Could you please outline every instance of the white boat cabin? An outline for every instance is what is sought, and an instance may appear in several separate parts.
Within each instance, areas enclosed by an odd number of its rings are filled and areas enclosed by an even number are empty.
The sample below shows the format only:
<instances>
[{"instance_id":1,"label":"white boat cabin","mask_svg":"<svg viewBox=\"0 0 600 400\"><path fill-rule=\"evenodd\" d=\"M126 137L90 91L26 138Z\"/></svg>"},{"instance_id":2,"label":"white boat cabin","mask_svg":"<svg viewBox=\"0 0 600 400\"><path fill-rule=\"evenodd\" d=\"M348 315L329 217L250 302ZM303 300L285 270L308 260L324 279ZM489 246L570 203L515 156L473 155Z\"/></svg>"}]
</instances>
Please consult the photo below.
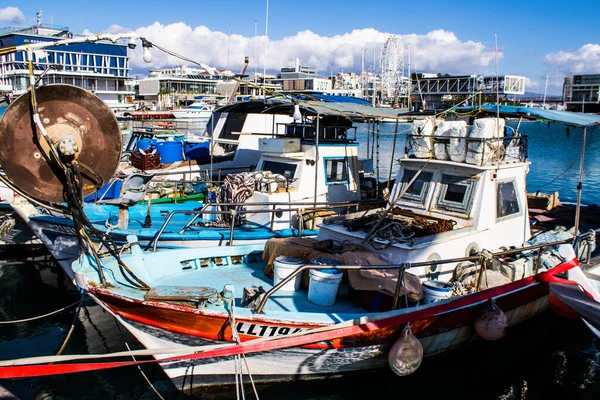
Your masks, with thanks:
<instances>
[{"instance_id":1,"label":"white boat cabin","mask_svg":"<svg viewBox=\"0 0 600 400\"><path fill-rule=\"evenodd\" d=\"M327 203L358 202L376 194L361 191L361 183L365 181L364 173L363 161L358 158L358 144L356 140L356 128L350 119L331 108L322 107L317 111L306 103L294 105L288 100L278 100L273 103L257 102L247 102L222 108L213 116L218 121L214 142L225 149L237 148L235 158L258 156L254 175L256 182L254 193L245 203L263 204L245 207L246 211L280 209L278 213L246 213L246 220L250 223L269 227L273 230L284 229L314 229L313 214L303 212L298 209L325 208ZM332 205L330 211L343 212L348 211L342 206ZM311 220L310 225L302 221L308 216ZM279 206L267 205L263 203L279 203ZM314 214L315 221L323 216ZM229 140L233 140L238 144L234 145Z\"/></svg>"},{"instance_id":2,"label":"white boat cabin","mask_svg":"<svg viewBox=\"0 0 600 400\"><path fill-rule=\"evenodd\" d=\"M433 135L424 135L417 127L417 133L407 137L407 149L405 158L400 161L400 168L386 211L380 209L333 218L321 226L317 239L330 239L364 245L382 259L394 264L458 258L477 254L484 249L492 251L501 247L520 246L530 238L526 193L526 175L528 171L526 137L517 136L487 137L446 136L441 139ZM418 275L448 282L456 263L413 269ZM450 156L459 145L462 155L453 162ZM494 156L485 156L486 151Z\"/></svg>"},{"instance_id":3,"label":"white boat cabin","mask_svg":"<svg viewBox=\"0 0 600 400\"><path fill-rule=\"evenodd\" d=\"M296 138L301 139L302 143L310 143L324 145L328 142L334 142L341 143L355 140L355 130L352 126L352 122L340 112L335 111L335 103L331 103L330 107L321 107L317 110L310 104L301 101L295 106L290 99L274 99L246 101L224 106L216 109L207 124L204 134L208 141L212 138L213 155L217 161L229 155L233 160L221 165L229 167L245 165L253 165L260 168L259 161L263 151L281 153L277 147L265 147L261 140L267 138ZM296 108L299 114L295 122L294 118ZM315 134L318 125L319 132L318 139ZM347 136L350 132L353 136Z\"/></svg>"},{"instance_id":4,"label":"white boat cabin","mask_svg":"<svg viewBox=\"0 0 600 400\"><path fill-rule=\"evenodd\" d=\"M251 203L279 203L278 209L283 211L272 216L268 213L247 213L246 217L248 221L259 225L272 226L273 230L289 228L300 229L312 229L312 224L307 220L302 223L302 219L312 218L312 214L303 214L297 211L283 212L288 207L311 209L315 203L318 208L325 208L327 203L358 202L361 198L361 164L358 159L358 143L349 139L322 140L317 147L316 141L306 141L299 138L270 138L260 140L261 157L256 170L261 172L254 193L246 202ZM269 209L273 207L265 204L264 206L246 206L247 210ZM330 208L341 213L346 210L340 206Z\"/></svg>"}]
</instances>

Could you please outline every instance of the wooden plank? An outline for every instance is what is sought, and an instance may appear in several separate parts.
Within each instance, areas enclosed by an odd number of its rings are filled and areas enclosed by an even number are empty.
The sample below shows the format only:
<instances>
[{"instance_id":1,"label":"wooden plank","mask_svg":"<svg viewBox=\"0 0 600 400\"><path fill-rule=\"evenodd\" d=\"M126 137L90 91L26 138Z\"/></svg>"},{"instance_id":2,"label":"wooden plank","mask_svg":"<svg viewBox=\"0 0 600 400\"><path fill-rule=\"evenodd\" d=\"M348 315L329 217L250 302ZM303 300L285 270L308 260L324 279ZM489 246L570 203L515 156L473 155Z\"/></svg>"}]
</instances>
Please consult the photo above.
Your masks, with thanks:
<instances>
[{"instance_id":1,"label":"wooden plank","mask_svg":"<svg viewBox=\"0 0 600 400\"><path fill-rule=\"evenodd\" d=\"M217 290L209 287L189 286L156 286L146 293L144 297L145 300L174 301L196 301L205 300L217 294Z\"/></svg>"}]
</instances>

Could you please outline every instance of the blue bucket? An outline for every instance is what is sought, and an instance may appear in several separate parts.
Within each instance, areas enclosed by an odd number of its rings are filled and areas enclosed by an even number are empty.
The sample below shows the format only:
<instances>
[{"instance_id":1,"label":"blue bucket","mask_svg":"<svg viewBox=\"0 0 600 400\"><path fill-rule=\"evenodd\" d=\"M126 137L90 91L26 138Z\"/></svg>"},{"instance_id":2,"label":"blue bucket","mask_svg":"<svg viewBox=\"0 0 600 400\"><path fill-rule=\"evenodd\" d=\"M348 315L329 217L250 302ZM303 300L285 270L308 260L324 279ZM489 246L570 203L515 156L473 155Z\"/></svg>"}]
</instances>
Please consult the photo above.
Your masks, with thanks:
<instances>
[{"instance_id":1,"label":"blue bucket","mask_svg":"<svg viewBox=\"0 0 600 400\"><path fill-rule=\"evenodd\" d=\"M157 142L156 144L157 150L160 155L161 163L167 164L175 162L182 161L183 157L182 152L183 151L182 142L170 141L163 142Z\"/></svg>"},{"instance_id":2,"label":"blue bucket","mask_svg":"<svg viewBox=\"0 0 600 400\"><path fill-rule=\"evenodd\" d=\"M136 146L137 150L146 150L152 145L156 145L158 141L155 139L139 139Z\"/></svg>"}]
</instances>

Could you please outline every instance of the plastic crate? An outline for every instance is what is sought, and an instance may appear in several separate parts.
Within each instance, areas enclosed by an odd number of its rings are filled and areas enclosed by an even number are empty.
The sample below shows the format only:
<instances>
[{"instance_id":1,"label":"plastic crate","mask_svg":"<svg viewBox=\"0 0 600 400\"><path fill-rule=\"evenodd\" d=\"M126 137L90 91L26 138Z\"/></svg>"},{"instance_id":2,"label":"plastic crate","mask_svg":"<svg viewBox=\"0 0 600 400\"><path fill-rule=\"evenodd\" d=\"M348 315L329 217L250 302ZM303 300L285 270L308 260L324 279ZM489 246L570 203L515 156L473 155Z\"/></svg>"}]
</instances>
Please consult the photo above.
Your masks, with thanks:
<instances>
[{"instance_id":1,"label":"plastic crate","mask_svg":"<svg viewBox=\"0 0 600 400\"><path fill-rule=\"evenodd\" d=\"M130 162L132 166L138 169L143 170L148 170L155 169L159 168L161 164L160 157L159 153L151 154L143 154L138 151L134 151L130 158Z\"/></svg>"}]
</instances>

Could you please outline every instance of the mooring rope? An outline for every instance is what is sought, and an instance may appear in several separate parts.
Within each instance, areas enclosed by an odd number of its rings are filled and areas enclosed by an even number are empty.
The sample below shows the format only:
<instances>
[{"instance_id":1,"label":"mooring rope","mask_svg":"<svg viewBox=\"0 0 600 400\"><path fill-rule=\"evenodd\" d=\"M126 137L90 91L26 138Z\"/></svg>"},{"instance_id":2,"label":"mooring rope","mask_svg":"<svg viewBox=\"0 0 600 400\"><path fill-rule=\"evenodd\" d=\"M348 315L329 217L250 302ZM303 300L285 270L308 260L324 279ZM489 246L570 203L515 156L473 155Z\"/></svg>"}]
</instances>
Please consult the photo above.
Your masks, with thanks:
<instances>
[{"instance_id":1,"label":"mooring rope","mask_svg":"<svg viewBox=\"0 0 600 400\"><path fill-rule=\"evenodd\" d=\"M243 358L248 374L249 379L251 383L256 399L259 400L259 398L252 375L250 371L248 363L246 357L244 353L242 353L240 358L240 354L236 355L236 392L239 400L238 383L238 364L239 366L239 377L241 389L241 394L243 399L245 399L245 394L243 388L243 384L242 379L243 371L241 363L241 358ZM234 312L234 301L233 292L231 297L221 296L222 300L226 303L229 316L229 320L230 326L232 333L232 337L237 345L241 345L241 340L238 333L236 329L236 322Z\"/></svg>"},{"instance_id":2,"label":"mooring rope","mask_svg":"<svg viewBox=\"0 0 600 400\"><path fill-rule=\"evenodd\" d=\"M78 318L79 313L82 307L84 299L86 295L85 291L81 296L78 307L73 318L73 320L68 333L66 337L61 346L56 354L57 355L61 355L64 350L70 339L74 330L76 322Z\"/></svg>"},{"instance_id":3,"label":"mooring rope","mask_svg":"<svg viewBox=\"0 0 600 400\"><path fill-rule=\"evenodd\" d=\"M78 300L78 301L66 306L54 311L38 316L24 319L8 321L0 321L0 324L11 324L28 322L39 319L59 313L68 309L76 305L80 304L81 300Z\"/></svg>"},{"instance_id":4,"label":"mooring rope","mask_svg":"<svg viewBox=\"0 0 600 400\"><path fill-rule=\"evenodd\" d=\"M137 369L139 370L142 376L146 381L150 387L152 389L159 399L164 400L165 400L163 396L160 393L154 386L150 380L144 372L139 364L136 364ZM118 329L123 339L123 341L129 352L133 352L132 351L128 343L125 338L125 336L117 319L115 317L115 322ZM138 361L134 355L131 355L131 358L136 362Z\"/></svg>"}]
</instances>

